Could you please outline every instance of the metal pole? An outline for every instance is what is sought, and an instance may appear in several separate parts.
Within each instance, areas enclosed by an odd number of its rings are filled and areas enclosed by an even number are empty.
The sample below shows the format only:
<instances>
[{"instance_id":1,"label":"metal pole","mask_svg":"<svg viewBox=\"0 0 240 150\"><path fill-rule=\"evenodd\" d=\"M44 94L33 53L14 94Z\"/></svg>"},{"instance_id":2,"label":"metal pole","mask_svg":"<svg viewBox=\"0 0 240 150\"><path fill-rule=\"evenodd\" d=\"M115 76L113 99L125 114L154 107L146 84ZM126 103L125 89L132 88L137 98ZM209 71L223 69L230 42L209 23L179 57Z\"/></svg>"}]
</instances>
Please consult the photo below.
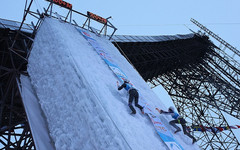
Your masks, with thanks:
<instances>
[{"instance_id":1,"label":"metal pole","mask_svg":"<svg viewBox=\"0 0 240 150\"><path fill-rule=\"evenodd\" d=\"M52 17L52 10L53 4L53 0L51 0L51 4L50 8L51 6L50 11L50 17Z\"/></svg>"},{"instance_id":2,"label":"metal pole","mask_svg":"<svg viewBox=\"0 0 240 150\"><path fill-rule=\"evenodd\" d=\"M70 16L70 23L71 25L72 17L72 10L69 11L71 11Z\"/></svg>"},{"instance_id":3,"label":"metal pole","mask_svg":"<svg viewBox=\"0 0 240 150\"><path fill-rule=\"evenodd\" d=\"M28 13L32 4L33 0L31 0L30 4L29 5L28 9L27 9L22 21L20 26L16 35L13 43L11 47L11 49L14 45L17 39L19 33L22 27Z\"/></svg>"}]
</instances>

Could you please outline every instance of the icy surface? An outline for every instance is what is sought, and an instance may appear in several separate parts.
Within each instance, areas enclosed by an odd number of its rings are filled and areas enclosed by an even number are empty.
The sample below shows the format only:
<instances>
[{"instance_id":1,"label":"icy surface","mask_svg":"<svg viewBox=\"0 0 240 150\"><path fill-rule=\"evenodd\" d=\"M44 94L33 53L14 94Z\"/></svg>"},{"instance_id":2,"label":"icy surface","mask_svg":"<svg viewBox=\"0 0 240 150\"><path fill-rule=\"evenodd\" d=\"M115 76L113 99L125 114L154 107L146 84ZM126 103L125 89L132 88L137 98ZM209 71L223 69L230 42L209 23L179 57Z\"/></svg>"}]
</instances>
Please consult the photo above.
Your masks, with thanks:
<instances>
[{"instance_id":1,"label":"icy surface","mask_svg":"<svg viewBox=\"0 0 240 150\"><path fill-rule=\"evenodd\" d=\"M128 95L126 91L118 91L116 83L117 79L105 63L77 30L73 26L66 23L62 23L55 19L45 18L35 38L31 54L29 58L28 71L30 75L32 83L39 99L42 109L46 116L51 137L55 144L56 149L62 150L71 149L91 150L95 149L102 150L112 150L117 149L125 150L129 149L136 150L148 150L167 149L161 139L156 132L151 122L147 116L140 113L136 107L137 113L135 116L129 114L130 110L127 104L128 99ZM164 102L160 100L148 86L135 69L126 60L112 43L103 37L98 37L93 34L93 36L105 50L109 54L137 88L143 97L148 100L149 104L160 109L165 109ZM179 133L174 136L185 149L199 149L197 145L192 145L192 140L182 133ZM175 130L167 124L171 120L170 116L163 116L159 115L171 132Z\"/></svg>"}]
</instances>

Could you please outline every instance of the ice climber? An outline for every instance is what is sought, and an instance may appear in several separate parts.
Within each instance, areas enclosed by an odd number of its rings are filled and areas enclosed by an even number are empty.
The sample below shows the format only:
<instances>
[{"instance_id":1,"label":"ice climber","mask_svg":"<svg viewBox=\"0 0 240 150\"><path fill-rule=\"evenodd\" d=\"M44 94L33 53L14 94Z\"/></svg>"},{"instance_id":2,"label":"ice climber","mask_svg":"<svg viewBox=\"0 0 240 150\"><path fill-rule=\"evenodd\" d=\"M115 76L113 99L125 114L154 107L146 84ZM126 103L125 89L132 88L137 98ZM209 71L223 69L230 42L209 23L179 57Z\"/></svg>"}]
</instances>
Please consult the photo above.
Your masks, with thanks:
<instances>
[{"instance_id":1,"label":"ice climber","mask_svg":"<svg viewBox=\"0 0 240 150\"><path fill-rule=\"evenodd\" d=\"M174 133L176 133L182 130L175 124L181 124L183 129L184 134L188 136L193 139L192 143L195 143L196 141L196 140L187 130L186 124L186 120L176 112L174 111L174 107L170 106L172 107L169 107L168 111L164 111L157 108L156 109L160 114L164 114L169 115L167 114L171 115L174 120L170 121L169 124L173 126L176 130Z\"/></svg>"},{"instance_id":2,"label":"ice climber","mask_svg":"<svg viewBox=\"0 0 240 150\"><path fill-rule=\"evenodd\" d=\"M118 86L118 90L120 90L124 88L128 91L129 95L129 98L128 105L132 111L131 115L132 114L136 114L136 110L134 108L132 104L134 99L135 105L135 106L139 108L141 111L142 113L143 111L142 112L143 108L143 107L138 104L139 95L137 90L134 88L133 87L129 82L125 80L123 84L120 86L119 85L117 81Z\"/></svg>"}]
</instances>

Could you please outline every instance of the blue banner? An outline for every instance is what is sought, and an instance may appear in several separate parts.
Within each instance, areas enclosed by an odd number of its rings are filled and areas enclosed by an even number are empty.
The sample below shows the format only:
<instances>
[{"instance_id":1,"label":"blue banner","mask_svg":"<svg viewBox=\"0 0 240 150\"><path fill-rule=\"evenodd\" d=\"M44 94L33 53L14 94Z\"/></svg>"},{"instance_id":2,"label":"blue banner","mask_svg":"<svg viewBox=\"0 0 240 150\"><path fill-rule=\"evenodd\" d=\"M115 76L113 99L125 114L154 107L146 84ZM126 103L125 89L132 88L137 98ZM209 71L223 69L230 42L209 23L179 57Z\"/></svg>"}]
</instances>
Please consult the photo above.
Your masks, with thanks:
<instances>
[{"instance_id":1,"label":"blue banner","mask_svg":"<svg viewBox=\"0 0 240 150\"><path fill-rule=\"evenodd\" d=\"M163 140L170 150L183 150L182 146L176 141L171 133L171 132L168 131L166 127L158 117L153 113L152 109L147 103L144 99L142 99L146 105L144 109L144 113L148 115L152 122L157 132L161 138ZM99 55L105 62L113 72L118 78L122 83L124 80L128 80L129 81L126 75L112 60L112 59L108 53L104 51L104 50L98 43L95 39L94 40L88 32L81 29L77 28L77 29L85 38L95 50Z\"/></svg>"},{"instance_id":2,"label":"blue banner","mask_svg":"<svg viewBox=\"0 0 240 150\"><path fill-rule=\"evenodd\" d=\"M168 131L166 127L162 122L155 114L152 110L153 110L150 105L146 104L144 109L144 113L146 113L151 120L158 134L168 147L169 149L174 150L183 150L183 147L175 140L170 131Z\"/></svg>"},{"instance_id":3,"label":"blue banner","mask_svg":"<svg viewBox=\"0 0 240 150\"><path fill-rule=\"evenodd\" d=\"M114 63L112 60L112 59L104 50L98 43L95 39L93 39L87 31L84 31L78 28L77 29L86 39L90 44L96 51L105 62L115 74L122 82L127 79L127 77L125 73L123 73L123 71L115 64Z\"/></svg>"}]
</instances>

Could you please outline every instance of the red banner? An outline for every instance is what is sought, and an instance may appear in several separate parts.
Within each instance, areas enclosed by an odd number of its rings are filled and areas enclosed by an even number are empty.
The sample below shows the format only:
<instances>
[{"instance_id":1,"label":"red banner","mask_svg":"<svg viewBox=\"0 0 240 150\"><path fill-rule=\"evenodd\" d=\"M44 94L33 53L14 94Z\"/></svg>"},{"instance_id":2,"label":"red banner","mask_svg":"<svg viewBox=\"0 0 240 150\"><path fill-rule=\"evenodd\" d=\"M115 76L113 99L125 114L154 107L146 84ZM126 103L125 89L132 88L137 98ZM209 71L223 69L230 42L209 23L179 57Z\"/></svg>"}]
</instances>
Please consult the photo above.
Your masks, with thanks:
<instances>
[{"instance_id":1,"label":"red banner","mask_svg":"<svg viewBox=\"0 0 240 150\"><path fill-rule=\"evenodd\" d=\"M48 0L46 1L53 2L55 4L56 4L60 6L68 9L72 9L72 4L69 3L62 0Z\"/></svg>"},{"instance_id":2,"label":"red banner","mask_svg":"<svg viewBox=\"0 0 240 150\"><path fill-rule=\"evenodd\" d=\"M87 10L87 14L90 18L102 23L105 24L107 23L107 19L101 17L88 11Z\"/></svg>"}]
</instances>

